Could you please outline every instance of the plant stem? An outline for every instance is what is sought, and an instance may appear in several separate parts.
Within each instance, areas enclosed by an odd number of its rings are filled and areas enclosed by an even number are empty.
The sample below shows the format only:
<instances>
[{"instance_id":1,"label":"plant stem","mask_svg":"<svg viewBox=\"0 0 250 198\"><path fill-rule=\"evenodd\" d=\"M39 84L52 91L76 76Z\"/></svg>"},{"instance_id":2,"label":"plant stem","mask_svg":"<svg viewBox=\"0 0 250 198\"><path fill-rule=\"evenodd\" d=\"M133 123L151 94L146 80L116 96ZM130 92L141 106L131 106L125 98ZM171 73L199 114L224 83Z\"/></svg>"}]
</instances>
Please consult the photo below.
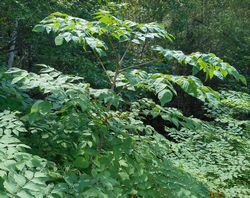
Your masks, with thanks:
<instances>
[{"instance_id":1,"label":"plant stem","mask_svg":"<svg viewBox=\"0 0 250 198\"><path fill-rule=\"evenodd\" d=\"M128 69L132 68L146 65L150 63L152 63L156 61L156 59L153 60L139 64L135 65L132 65L122 69L121 68L119 72L121 72Z\"/></svg>"},{"instance_id":2,"label":"plant stem","mask_svg":"<svg viewBox=\"0 0 250 198\"><path fill-rule=\"evenodd\" d=\"M111 84L112 84L112 80L109 76L107 70L104 65L101 59L97 53L93 50L94 54L98 60L100 64L105 72Z\"/></svg>"}]
</instances>

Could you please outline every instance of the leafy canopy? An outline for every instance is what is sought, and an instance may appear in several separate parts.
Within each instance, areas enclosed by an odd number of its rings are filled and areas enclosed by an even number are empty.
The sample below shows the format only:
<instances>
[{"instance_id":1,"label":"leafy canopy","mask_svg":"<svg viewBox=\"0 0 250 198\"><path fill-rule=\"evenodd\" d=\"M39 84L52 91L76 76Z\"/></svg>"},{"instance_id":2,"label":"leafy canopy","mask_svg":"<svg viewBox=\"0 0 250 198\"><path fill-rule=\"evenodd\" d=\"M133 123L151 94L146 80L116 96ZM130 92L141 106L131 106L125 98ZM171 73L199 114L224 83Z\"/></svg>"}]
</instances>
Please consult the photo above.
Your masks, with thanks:
<instances>
[{"instance_id":1,"label":"leafy canopy","mask_svg":"<svg viewBox=\"0 0 250 198\"><path fill-rule=\"evenodd\" d=\"M243 197L249 196L249 180L250 160L248 155L250 146L249 137L249 121L241 119L249 113L249 95L243 93L216 91L202 83L198 77L160 73L154 73L141 69L144 66L174 58L181 64L188 64L192 66L194 76L198 71L205 72L207 80L216 76L222 79L230 75L246 84L245 78L232 66L212 54L194 53L186 56L182 52L153 46L153 52L157 50L156 60L143 60L140 55L134 59L127 56L130 50L135 54L147 41L151 44L159 40L172 41L173 37L167 32L163 26L156 23L143 24L130 21L114 15L111 11L101 10L94 15L94 22L56 12L50 15L34 27L35 32L54 32L56 46L71 41L82 46L84 50L90 50L109 79L109 86L98 89L94 88L81 77L66 75L46 65L37 65L42 68L38 74L15 68L0 73L0 103L5 105L1 106L0 121L0 193L1 197L16 197L20 198L35 197L98 197L102 198L133 197L168 197L172 198ZM170 106L181 91L202 102L211 122L185 115L179 110ZM109 58L113 60L111 70L105 60ZM158 57L159 52L164 58Z\"/></svg>"}]
</instances>

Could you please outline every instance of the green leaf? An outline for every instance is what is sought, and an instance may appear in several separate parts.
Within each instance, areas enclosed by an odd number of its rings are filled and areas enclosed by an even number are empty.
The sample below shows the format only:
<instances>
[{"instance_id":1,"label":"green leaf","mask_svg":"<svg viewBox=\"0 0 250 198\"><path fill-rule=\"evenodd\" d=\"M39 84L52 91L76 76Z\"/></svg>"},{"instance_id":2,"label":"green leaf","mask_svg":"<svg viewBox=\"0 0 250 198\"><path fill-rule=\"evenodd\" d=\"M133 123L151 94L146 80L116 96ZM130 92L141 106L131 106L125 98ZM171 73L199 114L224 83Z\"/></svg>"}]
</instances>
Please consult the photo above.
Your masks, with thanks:
<instances>
[{"instance_id":1,"label":"green leaf","mask_svg":"<svg viewBox=\"0 0 250 198\"><path fill-rule=\"evenodd\" d=\"M21 74L13 79L11 83L14 84L15 84L23 79L27 76L28 76L28 73L26 72L22 72Z\"/></svg>"},{"instance_id":2,"label":"green leaf","mask_svg":"<svg viewBox=\"0 0 250 198\"><path fill-rule=\"evenodd\" d=\"M13 194L14 194L18 191L18 187L13 181L7 180L4 182L4 186L7 191Z\"/></svg>"},{"instance_id":3,"label":"green leaf","mask_svg":"<svg viewBox=\"0 0 250 198\"><path fill-rule=\"evenodd\" d=\"M78 156L74 162L74 166L78 168L83 168L83 169L88 167L89 165L88 159L87 161L84 157L80 156L79 157Z\"/></svg>"},{"instance_id":4,"label":"green leaf","mask_svg":"<svg viewBox=\"0 0 250 198\"><path fill-rule=\"evenodd\" d=\"M196 75L200 70L201 69L197 66L193 66L192 71L192 75Z\"/></svg>"},{"instance_id":5,"label":"green leaf","mask_svg":"<svg viewBox=\"0 0 250 198\"><path fill-rule=\"evenodd\" d=\"M126 161L122 159L123 160L119 160L120 167L121 166L128 167L128 165Z\"/></svg>"},{"instance_id":6,"label":"green leaf","mask_svg":"<svg viewBox=\"0 0 250 198\"><path fill-rule=\"evenodd\" d=\"M163 90L162 91L158 93L158 97L160 101L162 106L171 101L173 97L173 95L171 91L167 89Z\"/></svg>"},{"instance_id":7,"label":"green leaf","mask_svg":"<svg viewBox=\"0 0 250 198\"><path fill-rule=\"evenodd\" d=\"M39 25L37 25L31 30L34 32L44 32L45 28L43 25L37 24Z\"/></svg>"},{"instance_id":8,"label":"green leaf","mask_svg":"<svg viewBox=\"0 0 250 198\"><path fill-rule=\"evenodd\" d=\"M247 82L246 78L242 75L240 75L239 79L243 84L247 86Z\"/></svg>"},{"instance_id":9,"label":"green leaf","mask_svg":"<svg viewBox=\"0 0 250 198\"><path fill-rule=\"evenodd\" d=\"M132 42L136 44L140 44L140 41L137 39L133 39Z\"/></svg>"},{"instance_id":10,"label":"green leaf","mask_svg":"<svg viewBox=\"0 0 250 198\"><path fill-rule=\"evenodd\" d=\"M26 182L26 178L24 176L16 174L14 174L13 178L14 176L14 179L19 186L23 186Z\"/></svg>"},{"instance_id":11,"label":"green leaf","mask_svg":"<svg viewBox=\"0 0 250 198\"><path fill-rule=\"evenodd\" d=\"M58 46L63 44L63 39L64 39L62 35L58 35L55 39L55 44Z\"/></svg>"},{"instance_id":12,"label":"green leaf","mask_svg":"<svg viewBox=\"0 0 250 198\"><path fill-rule=\"evenodd\" d=\"M24 190L21 190L21 191L17 193L17 196L21 198L33 198L35 197L28 192Z\"/></svg>"},{"instance_id":13,"label":"green leaf","mask_svg":"<svg viewBox=\"0 0 250 198\"><path fill-rule=\"evenodd\" d=\"M125 172L121 172L117 173L119 174L122 180L129 180L129 175Z\"/></svg>"},{"instance_id":14,"label":"green leaf","mask_svg":"<svg viewBox=\"0 0 250 198\"><path fill-rule=\"evenodd\" d=\"M215 70L214 73L214 75L218 77L219 79L223 80L224 78L223 74L219 71L217 70Z\"/></svg>"},{"instance_id":15,"label":"green leaf","mask_svg":"<svg viewBox=\"0 0 250 198\"><path fill-rule=\"evenodd\" d=\"M32 105L31 109L31 113L36 113L40 112L42 114L46 114L50 112L52 107L52 105L47 101L39 100L34 104Z\"/></svg>"},{"instance_id":16,"label":"green leaf","mask_svg":"<svg viewBox=\"0 0 250 198\"><path fill-rule=\"evenodd\" d=\"M80 97L76 100L80 106L83 112L87 110L89 107L89 100L87 96L82 94L78 96Z\"/></svg>"}]
</instances>

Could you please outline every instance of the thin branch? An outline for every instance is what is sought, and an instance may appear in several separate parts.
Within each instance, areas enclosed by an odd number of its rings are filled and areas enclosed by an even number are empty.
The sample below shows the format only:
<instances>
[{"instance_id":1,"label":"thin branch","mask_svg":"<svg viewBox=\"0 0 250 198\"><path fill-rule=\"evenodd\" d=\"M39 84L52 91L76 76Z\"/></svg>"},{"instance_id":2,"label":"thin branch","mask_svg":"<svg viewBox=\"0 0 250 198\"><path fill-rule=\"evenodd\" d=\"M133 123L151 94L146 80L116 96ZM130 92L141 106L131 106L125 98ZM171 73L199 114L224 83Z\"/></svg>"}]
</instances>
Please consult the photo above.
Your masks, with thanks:
<instances>
[{"instance_id":1,"label":"thin branch","mask_svg":"<svg viewBox=\"0 0 250 198\"><path fill-rule=\"evenodd\" d=\"M119 72L119 67L117 67L115 71L115 73L112 84L111 90L114 91L114 90L116 86L116 80L118 76Z\"/></svg>"},{"instance_id":2,"label":"thin branch","mask_svg":"<svg viewBox=\"0 0 250 198\"><path fill-rule=\"evenodd\" d=\"M146 45L147 40L146 40L143 45L140 53L140 58L142 58Z\"/></svg>"},{"instance_id":3,"label":"thin branch","mask_svg":"<svg viewBox=\"0 0 250 198\"><path fill-rule=\"evenodd\" d=\"M104 65L101 59L95 51L96 50L93 50L94 54L97 58L102 67L106 74L111 84L112 84L112 80L108 74L107 70Z\"/></svg>"},{"instance_id":4,"label":"thin branch","mask_svg":"<svg viewBox=\"0 0 250 198\"><path fill-rule=\"evenodd\" d=\"M122 57L119 61L119 65L121 65L121 63L122 63L124 58L125 58L126 55L130 45L128 44L124 53Z\"/></svg>"},{"instance_id":5,"label":"thin branch","mask_svg":"<svg viewBox=\"0 0 250 198\"><path fill-rule=\"evenodd\" d=\"M140 64L134 65L129 66L120 70L119 72L121 72L128 69L141 66L148 65L146 64L152 63L156 61L156 59L146 62Z\"/></svg>"},{"instance_id":6,"label":"thin branch","mask_svg":"<svg viewBox=\"0 0 250 198\"><path fill-rule=\"evenodd\" d=\"M111 89L113 92L116 86L116 80L119 73L119 71L121 67L121 60L125 57L121 58L120 57L119 51L119 47L118 45L118 50L116 50L113 43L110 38L109 36L108 39L108 40L112 48L112 49L116 54L117 61L117 65L115 69L115 72L114 77L111 83L112 84ZM119 43L118 44L119 46Z\"/></svg>"},{"instance_id":7,"label":"thin branch","mask_svg":"<svg viewBox=\"0 0 250 198\"><path fill-rule=\"evenodd\" d=\"M16 65L19 66L20 64L20 67L23 60L25 58L25 54L24 56L22 56Z\"/></svg>"},{"instance_id":8,"label":"thin branch","mask_svg":"<svg viewBox=\"0 0 250 198\"><path fill-rule=\"evenodd\" d=\"M116 50L113 43L110 38L109 36L107 37L112 49L117 55L116 54L117 62L119 62L120 58L119 51Z\"/></svg>"}]
</instances>

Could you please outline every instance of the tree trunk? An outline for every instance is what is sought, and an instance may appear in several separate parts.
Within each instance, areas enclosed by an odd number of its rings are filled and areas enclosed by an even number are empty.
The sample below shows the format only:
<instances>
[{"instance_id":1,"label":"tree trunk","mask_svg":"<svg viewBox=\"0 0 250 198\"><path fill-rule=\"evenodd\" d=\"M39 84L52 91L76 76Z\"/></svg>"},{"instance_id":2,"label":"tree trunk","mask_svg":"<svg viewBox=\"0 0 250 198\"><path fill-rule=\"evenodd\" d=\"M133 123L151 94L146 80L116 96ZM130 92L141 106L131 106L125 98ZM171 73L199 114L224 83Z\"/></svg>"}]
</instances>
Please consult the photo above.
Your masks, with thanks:
<instances>
[{"instance_id":1,"label":"tree trunk","mask_svg":"<svg viewBox=\"0 0 250 198\"><path fill-rule=\"evenodd\" d=\"M10 42L11 44L8 55L8 68L11 68L13 66L15 55L16 51L15 53L16 42L17 36L18 20L16 20L14 29L11 35L11 42Z\"/></svg>"}]
</instances>

